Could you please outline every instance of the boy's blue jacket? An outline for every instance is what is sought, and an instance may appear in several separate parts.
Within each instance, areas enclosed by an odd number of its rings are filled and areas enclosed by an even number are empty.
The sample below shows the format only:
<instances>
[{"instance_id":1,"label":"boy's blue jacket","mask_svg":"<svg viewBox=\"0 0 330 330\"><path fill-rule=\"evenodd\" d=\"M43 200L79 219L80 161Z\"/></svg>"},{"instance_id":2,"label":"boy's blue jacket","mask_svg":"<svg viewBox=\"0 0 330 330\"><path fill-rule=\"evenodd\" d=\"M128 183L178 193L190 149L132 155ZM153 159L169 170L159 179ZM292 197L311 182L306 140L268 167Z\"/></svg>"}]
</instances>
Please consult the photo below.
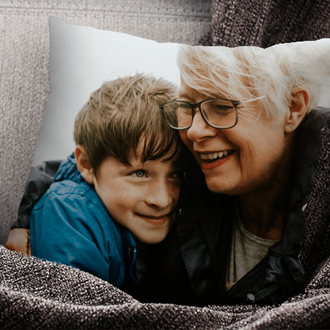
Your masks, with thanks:
<instances>
[{"instance_id":1,"label":"boy's blue jacket","mask_svg":"<svg viewBox=\"0 0 330 330\"><path fill-rule=\"evenodd\" d=\"M133 259L128 271L136 283L135 274L136 245L131 233L126 228L121 228L112 218L93 188L85 182L77 168L74 153L66 161L62 163L55 177L54 182L34 207L32 211L30 220L31 254L39 258L57 262L72 266L93 274L113 284L119 288L123 286L125 275L125 261L124 244L128 247L133 249Z\"/></svg>"}]
</instances>

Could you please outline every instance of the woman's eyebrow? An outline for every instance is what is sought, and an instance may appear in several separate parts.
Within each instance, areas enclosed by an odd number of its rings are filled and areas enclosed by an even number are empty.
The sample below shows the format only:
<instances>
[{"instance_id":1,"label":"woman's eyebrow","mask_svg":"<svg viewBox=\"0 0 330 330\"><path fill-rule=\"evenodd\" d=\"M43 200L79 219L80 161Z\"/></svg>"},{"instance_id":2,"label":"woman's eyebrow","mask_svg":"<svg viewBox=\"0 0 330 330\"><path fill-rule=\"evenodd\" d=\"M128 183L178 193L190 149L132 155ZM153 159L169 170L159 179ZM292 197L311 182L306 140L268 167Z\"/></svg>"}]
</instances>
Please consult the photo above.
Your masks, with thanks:
<instances>
[{"instance_id":1,"label":"woman's eyebrow","mask_svg":"<svg viewBox=\"0 0 330 330\"><path fill-rule=\"evenodd\" d=\"M179 91L178 98L179 99L184 99L193 100L185 93L180 93Z\"/></svg>"}]
</instances>

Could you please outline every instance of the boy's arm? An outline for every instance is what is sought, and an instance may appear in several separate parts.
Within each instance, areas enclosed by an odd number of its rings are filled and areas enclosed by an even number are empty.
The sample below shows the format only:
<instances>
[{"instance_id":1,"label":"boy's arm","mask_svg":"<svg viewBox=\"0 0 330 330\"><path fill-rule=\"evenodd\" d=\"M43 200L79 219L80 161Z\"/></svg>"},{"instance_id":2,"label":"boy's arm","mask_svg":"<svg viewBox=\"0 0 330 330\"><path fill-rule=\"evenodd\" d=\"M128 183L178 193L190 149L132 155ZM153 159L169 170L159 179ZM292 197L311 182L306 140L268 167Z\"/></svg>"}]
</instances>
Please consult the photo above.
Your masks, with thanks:
<instances>
[{"instance_id":1,"label":"boy's arm","mask_svg":"<svg viewBox=\"0 0 330 330\"><path fill-rule=\"evenodd\" d=\"M78 268L82 270L93 274L104 280L109 281L117 286L121 286L121 282L116 281L120 276L124 277L124 271L117 259L122 252L122 247L115 242L118 242L118 237L112 237L114 233L110 230L108 217L93 200L80 194L77 187L77 194L57 194L56 192L46 193L33 210L31 214L31 251L34 256L51 261L54 261ZM110 270L113 276L109 275Z\"/></svg>"},{"instance_id":2,"label":"boy's arm","mask_svg":"<svg viewBox=\"0 0 330 330\"><path fill-rule=\"evenodd\" d=\"M61 161L49 161L51 162L46 162L36 167L31 167L30 173L26 183L23 197L19 207L18 216L17 220L13 224L5 247L11 250L19 252L29 256L31 255L30 242L30 214L34 206L53 182L53 178L57 170L61 163Z\"/></svg>"},{"instance_id":3,"label":"boy's arm","mask_svg":"<svg viewBox=\"0 0 330 330\"><path fill-rule=\"evenodd\" d=\"M49 187L53 183L52 177L40 169L35 167L31 167L30 173L26 183L23 197L19 207L17 220L13 224L5 247L11 250L22 253L29 256L31 255L30 246L30 214L34 206Z\"/></svg>"},{"instance_id":4,"label":"boy's arm","mask_svg":"<svg viewBox=\"0 0 330 330\"><path fill-rule=\"evenodd\" d=\"M18 218L11 227L13 228L21 228L30 229L30 221L29 216L34 206L49 187L53 182L53 176L49 174L49 170L47 173L48 166L47 168L46 162L44 166L41 165L37 167L31 167L30 173L26 183L25 188L24 194L19 208L18 214ZM57 162L58 166L61 162ZM50 173L53 174L53 172Z\"/></svg>"}]
</instances>

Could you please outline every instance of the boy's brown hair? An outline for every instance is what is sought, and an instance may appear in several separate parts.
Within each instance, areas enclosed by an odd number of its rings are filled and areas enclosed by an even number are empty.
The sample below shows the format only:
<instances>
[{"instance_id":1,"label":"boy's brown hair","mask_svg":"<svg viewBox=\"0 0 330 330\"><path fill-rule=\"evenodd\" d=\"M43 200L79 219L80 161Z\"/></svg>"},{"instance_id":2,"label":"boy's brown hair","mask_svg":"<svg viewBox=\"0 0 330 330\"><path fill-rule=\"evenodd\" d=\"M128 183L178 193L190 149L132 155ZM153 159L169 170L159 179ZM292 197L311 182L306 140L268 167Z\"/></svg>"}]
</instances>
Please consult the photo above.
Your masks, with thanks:
<instances>
[{"instance_id":1,"label":"boy's brown hair","mask_svg":"<svg viewBox=\"0 0 330 330\"><path fill-rule=\"evenodd\" d=\"M104 83L101 88L92 93L90 99L77 116L75 121L74 138L76 144L85 147L92 168L96 172L103 160L111 156L126 165L130 165L130 160L132 153L136 156L136 150L139 143L143 140L144 146L140 161L160 159L169 154L166 160L180 161L183 145L177 132L173 131L167 124L158 106L174 98L176 94L176 86L166 80L138 74L131 77L121 78Z\"/></svg>"}]
</instances>

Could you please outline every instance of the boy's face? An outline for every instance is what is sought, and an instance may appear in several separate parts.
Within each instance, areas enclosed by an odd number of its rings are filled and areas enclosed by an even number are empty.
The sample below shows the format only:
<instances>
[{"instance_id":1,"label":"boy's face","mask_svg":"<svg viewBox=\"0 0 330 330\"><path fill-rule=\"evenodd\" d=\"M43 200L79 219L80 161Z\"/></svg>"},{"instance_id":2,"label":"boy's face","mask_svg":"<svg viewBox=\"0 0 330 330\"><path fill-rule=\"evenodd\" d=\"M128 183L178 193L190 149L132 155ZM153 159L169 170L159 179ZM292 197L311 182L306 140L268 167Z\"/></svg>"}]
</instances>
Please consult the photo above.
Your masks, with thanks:
<instances>
[{"instance_id":1,"label":"boy's face","mask_svg":"<svg viewBox=\"0 0 330 330\"><path fill-rule=\"evenodd\" d=\"M174 214L179 195L181 179L179 174L172 161L162 163L162 159L143 163L135 157L131 160L131 166L127 166L112 157L108 157L101 164L93 181L96 192L114 219L129 230L135 238L144 243L153 244L161 242L167 235L174 222Z\"/></svg>"}]
</instances>

